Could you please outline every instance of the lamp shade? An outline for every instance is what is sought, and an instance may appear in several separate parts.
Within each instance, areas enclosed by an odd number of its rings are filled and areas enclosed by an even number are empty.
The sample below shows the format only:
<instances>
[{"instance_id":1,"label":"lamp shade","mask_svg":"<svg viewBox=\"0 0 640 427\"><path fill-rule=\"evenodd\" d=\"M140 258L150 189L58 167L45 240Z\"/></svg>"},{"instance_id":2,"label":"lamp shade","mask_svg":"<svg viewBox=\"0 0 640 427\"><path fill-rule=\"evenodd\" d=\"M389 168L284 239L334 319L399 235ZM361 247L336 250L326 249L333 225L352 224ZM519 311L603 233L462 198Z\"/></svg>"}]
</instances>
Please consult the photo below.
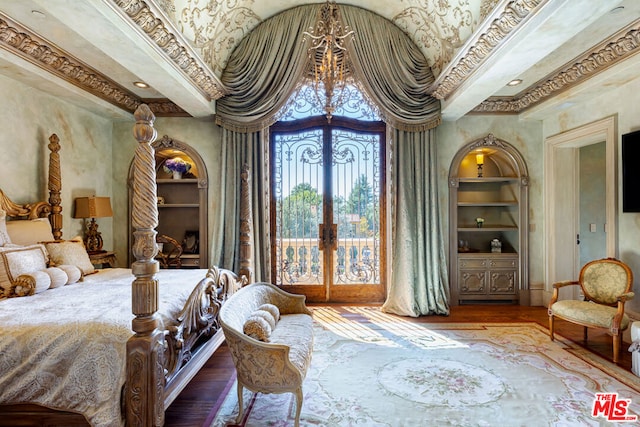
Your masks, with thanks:
<instances>
[{"instance_id":1,"label":"lamp shade","mask_svg":"<svg viewBox=\"0 0 640 427\"><path fill-rule=\"evenodd\" d=\"M112 217L113 215L109 197L97 197L83 197L75 199L75 205L74 218L89 218Z\"/></svg>"},{"instance_id":2,"label":"lamp shade","mask_svg":"<svg viewBox=\"0 0 640 427\"><path fill-rule=\"evenodd\" d=\"M480 153L476 154L476 164L479 165L483 165L484 163L484 155L483 153Z\"/></svg>"}]
</instances>

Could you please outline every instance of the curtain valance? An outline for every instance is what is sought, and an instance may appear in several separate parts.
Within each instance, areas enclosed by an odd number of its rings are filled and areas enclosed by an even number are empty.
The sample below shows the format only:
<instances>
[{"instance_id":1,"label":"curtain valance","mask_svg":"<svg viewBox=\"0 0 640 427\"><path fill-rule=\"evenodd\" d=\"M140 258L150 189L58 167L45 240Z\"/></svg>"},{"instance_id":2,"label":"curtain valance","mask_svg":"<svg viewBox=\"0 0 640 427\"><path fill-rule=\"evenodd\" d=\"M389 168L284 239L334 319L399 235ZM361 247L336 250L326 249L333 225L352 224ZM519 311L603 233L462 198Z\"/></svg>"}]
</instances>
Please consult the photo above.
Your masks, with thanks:
<instances>
[{"instance_id":1,"label":"curtain valance","mask_svg":"<svg viewBox=\"0 0 640 427\"><path fill-rule=\"evenodd\" d=\"M276 119L277 114L287 101L304 75L307 62L307 46L302 41L302 34L314 25L320 5L312 4L290 9L263 22L247 35L233 52L221 78L222 82L231 93L217 101L216 122L225 128L239 132L254 132L270 126ZM394 128L409 131L419 131L433 128L440 123L440 102L426 93L435 79L426 60L415 44L396 26L389 21L365 9L340 4L343 21L357 32L351 48L354 77L359 81L367 95L378 105L384 121Z\"/></svg>"}]
</instances>

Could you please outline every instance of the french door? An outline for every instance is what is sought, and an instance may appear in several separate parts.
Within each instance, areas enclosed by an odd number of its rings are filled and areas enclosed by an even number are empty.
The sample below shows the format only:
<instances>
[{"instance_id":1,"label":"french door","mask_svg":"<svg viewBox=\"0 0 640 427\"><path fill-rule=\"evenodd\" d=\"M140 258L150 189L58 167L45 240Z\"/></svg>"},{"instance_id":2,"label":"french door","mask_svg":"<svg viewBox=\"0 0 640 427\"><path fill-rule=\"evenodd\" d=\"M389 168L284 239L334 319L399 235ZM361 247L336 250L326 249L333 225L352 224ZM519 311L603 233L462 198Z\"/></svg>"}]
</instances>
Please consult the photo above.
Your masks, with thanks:
<instances>
[{"instance_id":1,"label":"french door","mask_svg":"<svg viewBox=\"0 0 640 427\"><path fill-rule=\"evenodd\" d=\"M276 123L271 129L270 158L271 166L271 264L272 281L287 291L306 295L309 302L382 302L385 296L385 127L383 122L365 122L334 117L330 125L323 117L296 121Z\"/></svg>"}]
</instances>

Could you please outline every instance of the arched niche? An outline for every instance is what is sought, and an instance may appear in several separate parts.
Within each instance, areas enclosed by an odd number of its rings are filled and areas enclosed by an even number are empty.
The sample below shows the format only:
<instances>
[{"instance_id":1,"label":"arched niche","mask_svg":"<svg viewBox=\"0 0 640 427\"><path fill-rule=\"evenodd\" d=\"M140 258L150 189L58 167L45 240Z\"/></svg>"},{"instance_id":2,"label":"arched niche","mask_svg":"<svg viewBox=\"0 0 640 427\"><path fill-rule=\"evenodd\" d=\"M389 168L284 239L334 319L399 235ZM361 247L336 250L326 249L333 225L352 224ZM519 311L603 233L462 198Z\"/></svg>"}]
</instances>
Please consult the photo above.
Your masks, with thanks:
<instances>
[{"instance_id":1,"label":"arched niche","mask_svg":"<svg viewBox=\"0 0 640 427\"><path fill-rule=\"evenodd\" d=\"M454 156L449 171L450 202L449 207L449 229L450 275L452 304L502 301L530 305L528 262L528 200L529 178L527 167L523 157L513 145L490 134L465 145Z\"/></svg>"},{"instance_id":2,"label":"arched niche","mask_svg":"<svg viewBox=\"0 0 640 427\"><path fill-rule=\"evenodd\" d=\"M197 151L188 144L165 135L151 144L155 151L157 192L158 200L158 235L166 235L182 244L183 250L181 266L185 268L207 268L209 264L208 221L208 175L205 163ZM181 178L174 178L173 174L165 168L167 160L179 158L190 164L188 172L182 174ZM132 199L133 162L129 169L129 210L131 213ZM132 241L132 225L129 219L129 228L130 248ZM129 256L129 262L134 261L130 251Z\"/></svg>"}]
</instances>

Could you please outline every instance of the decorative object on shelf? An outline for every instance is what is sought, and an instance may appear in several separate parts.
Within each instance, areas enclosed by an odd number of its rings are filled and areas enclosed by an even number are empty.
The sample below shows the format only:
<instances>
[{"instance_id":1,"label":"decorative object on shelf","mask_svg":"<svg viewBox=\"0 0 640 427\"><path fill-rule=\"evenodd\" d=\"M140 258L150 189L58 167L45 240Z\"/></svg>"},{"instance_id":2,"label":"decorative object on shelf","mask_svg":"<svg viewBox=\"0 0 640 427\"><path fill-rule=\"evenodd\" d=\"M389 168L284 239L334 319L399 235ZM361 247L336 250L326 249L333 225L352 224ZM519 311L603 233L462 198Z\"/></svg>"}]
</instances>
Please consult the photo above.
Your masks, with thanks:
<instances>
[{"instance_id":1,"label":"decorative object on shelf","mask_svg":"<svg viewBox=\"0 0 640 427\"><path fill-rule=\"evenodd\" d=\"M160 205L164 205L165 203L165 198L161 196L157 196L157 204Z\"/></svg>"},{"instance_id":2,"label":"decorative object on shelf","mask_svg":"<svg viewBox=\"0 0 640 427\"><path fill-rule=\"evenodd\" d=\"M479 178L483 177L484 154L480 152L476 154L476 161L478 172L477 177Z\"/></svg>"},{"instance_id":3,"label":"decorative object on shelf","mask_svg":"<svg viewBox=\"0 0 640 427\"><path fill-rule=\"evenodd\" d=\"M182 263L181 256L183 252L183 247L174 239L166 235L161 234L156 237L156 244L158 248L158 252L157 256L160 262L160 268L182 268ZM167 246L165 253L165 245Z\"/></svg>"},{"instance_id":4,"label":"decorative object on shelf","mask_svg":"<svg viewBox=\"0 0 640 427\"><path fill-rule=\"evenodd\" d=\"M198 253L199 239L199 231L186 231L184 239L182 244L183 252L185 253L194 254Z\"/></svg>"},{"instance_id":5,"label":"decorative object on shelf","mask_svg":"<svg viewBox=\"0 0 640 427\"><path fill-rule=\"evenodd\" d=\"M74 218L81 218L86 219L91 218L91 221L87 227L85 238L85 244L86 250L90 253L99 253L103 252L103 240L99 231L95 218L106 217L113 217L113 212L110 203L110 197L94 197L83 197L75 199L75 207Z\"/></svg>"},{"instance_id":6,"label":"decorative object on shelf","mask_svg":"<svg viewBox=\"0 0 640 427\"><path fill-rule=\"evenodd\" d=\"M172 173L174 179L181 179L183 174L187 173L191 168L191 164L180 157L170 159L166 160L163 166L164 171L168 173Z\"/></svg>"},{"instance_id":7,"label":"decorative object on shelf","mask_svg":"<svg viewBox=\"0 0 640 427\"><path fill-rule=\"evenodd\" d=\"M485 218L477 217L476 220L476 224L477 228L482 228L485 220L483 219Z\"/></svg>"},{"instance_id":8,"label":"decorative object on shelf","mask_svg":"<svg viewBox=\"0 0 640 427\"><path fill-rule=\"evenodd\" d=\"M304 32L303 43L310 39L310 46L307 51L314 75L314 85L315 93L318 103L323 106L328 121L330 124L333 113L344 101L344 96L349 64L348 51L346 44L354 37L355 32L343 24L338 6L335 2L327 0L326 4L321 7L314 27Z\"/></svg>"},{"instance_id":9,"label":"decorative object on shelf","mask_svg":"<svg viewBox=\"0 0 640 427\"><path fill-rule=\"evenodd\" d=\"M459 241L458 252L465 253L472 252L476 251L472 249L469 247L469 242L465 240L461 240Z\"/></svg>"},{"instance_id":10,"label":"decorative object on shelf","mask_svg":"<svg viewBox=\"0 0 640 427\"><path fill-rule=\"evenodd\" d=\"M491 252L494 253L501 253L502 251L502 243L499 239L495 238L491 240Z\"/></svg>"}]
</instances>

